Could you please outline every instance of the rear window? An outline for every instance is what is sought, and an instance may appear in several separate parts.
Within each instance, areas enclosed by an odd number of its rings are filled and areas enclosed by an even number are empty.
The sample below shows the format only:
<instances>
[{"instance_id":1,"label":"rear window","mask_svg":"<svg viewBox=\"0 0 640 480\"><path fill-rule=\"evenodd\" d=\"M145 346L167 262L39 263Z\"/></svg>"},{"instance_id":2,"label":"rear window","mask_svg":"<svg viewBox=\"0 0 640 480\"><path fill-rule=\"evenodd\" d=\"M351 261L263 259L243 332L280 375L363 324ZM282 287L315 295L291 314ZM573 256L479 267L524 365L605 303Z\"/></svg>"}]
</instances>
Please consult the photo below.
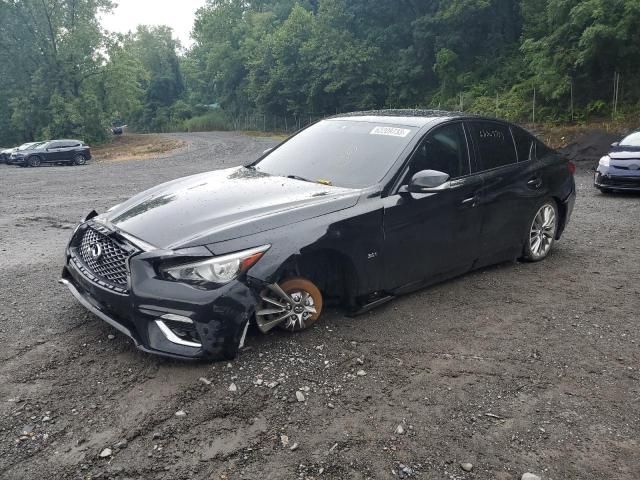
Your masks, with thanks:
<instances>
[{"instance_id":1,"label":"rear window","mask_svg":"<svg viewBox=\"0 0 640 480\"><path fill-rule=\"evenodd\" d=\"M481 170L489 170L512 164L517 162L517 156L511 132L508 126L502 124L491 122L475 121L470 123L470 130L480 158Z\"/></svg>"}]
</instances>

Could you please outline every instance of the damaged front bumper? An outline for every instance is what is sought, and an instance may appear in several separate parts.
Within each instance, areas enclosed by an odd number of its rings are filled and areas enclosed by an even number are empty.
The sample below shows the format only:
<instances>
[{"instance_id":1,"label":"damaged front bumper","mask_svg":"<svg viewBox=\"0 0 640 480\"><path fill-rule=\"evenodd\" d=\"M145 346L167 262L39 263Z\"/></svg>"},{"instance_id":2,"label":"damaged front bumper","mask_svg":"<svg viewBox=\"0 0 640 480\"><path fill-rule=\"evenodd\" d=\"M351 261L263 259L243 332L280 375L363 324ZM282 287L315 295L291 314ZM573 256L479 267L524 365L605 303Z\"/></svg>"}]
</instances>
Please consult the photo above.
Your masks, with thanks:
<instances>
[{"instance_id":1,"label":"damaged front bumper","mask_svg":"<svg viewBox=\"0 0 640 480\"><path fill-rule=\"evenodd\" d=\"M640 170L623 169L623 168L612 166L607 167L600 165L597 169L594 175L594 186L599 189L608 190L635 191L640 191Z\"/></svg>"},{"instance_id":2,"label":"damaged front bumper","mask_svg":"<svg viewBox=\"0 0 640 480\"><path fill-rule=\"evenodd\" d=\"M65 263L60 282L68 287L75 298L88 310L133 340L137 348L146 352L179 359L229 359L235 357L246 333L249 321L254 314L258 299L257 295L244 278L213 289L207 289L162 278L157 269L158 263L174 253L159 250L146 251L134 245L117 231L111 231L90 222L82 224L74 234L66 250ZM131 248L126 259L127 280L118 284L100 275L86 262L87 252L82 253L84 232L89 228L97 228L109 239L102 242L114 242L115 248ZM113 279L113 269L104 274Z\"/></svg>"}]
</instances>

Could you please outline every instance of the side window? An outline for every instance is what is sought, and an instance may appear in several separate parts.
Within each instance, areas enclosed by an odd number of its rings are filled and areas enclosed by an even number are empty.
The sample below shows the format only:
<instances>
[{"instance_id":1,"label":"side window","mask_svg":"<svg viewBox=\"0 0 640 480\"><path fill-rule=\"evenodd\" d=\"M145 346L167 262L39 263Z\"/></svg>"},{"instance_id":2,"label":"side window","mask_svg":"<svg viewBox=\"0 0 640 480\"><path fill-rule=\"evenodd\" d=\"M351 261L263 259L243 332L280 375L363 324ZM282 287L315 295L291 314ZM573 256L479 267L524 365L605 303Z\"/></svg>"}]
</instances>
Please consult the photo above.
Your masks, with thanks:
<instances>
[{"instance_id":1,"label":"side window","mask_svg":"<svg viewBox=\"0 0 640 480\"><path fill-rule=\"evenodd\" d=\"M430 133L421 143L411 159L408 172L404 184L408 183L417 172L425 170L434 170L446 173L453 179L464 176L469 174L469 157L465 133L461 123L455 123L440 127Z\"/></svg>"},{"instance_id":2,"label":"side window","mask_svg":"<svg viewBox=\"0 0 640 480\"><path fill-rule=\"evenodd\" d=\"M512 164L517 162L517 157L512 136L508 126L492 122L473 121L469 122L472 136L477 147L481 166L480 170L488 170Z\"/></svg>"},{"instance_id":3,"label":"side window","mask_svg":"<svg viewBox=\"0 0 640 480\"><path fill-rule=\"evenodd\" d=\"M524 162L535 159L535 138L524 130L516 127L512 127L512 131L516 146L519 162Z\"/></svg>"},{"instance_id":4,"label":"side window","mask_svg":"<svg viewBox=\"0 0 640 480\"><path fill-rule=\"evenodd\" d=\"M78 146L78 143L76 142L66 141L68 142L61 142L61 144L60 148L70 148Z\"/></svg>"},{"instance_id":5,"label":"side window","mask_svg":"<svg viewBox=\"0 0 640 480\"><path fill-rule=\"evenodd\" d=\"M50 143L46 145L47 149L55 149L62 148L62 142L58 142L54 141L55 142L50 142Z\"/></svg>"}]
</instances>

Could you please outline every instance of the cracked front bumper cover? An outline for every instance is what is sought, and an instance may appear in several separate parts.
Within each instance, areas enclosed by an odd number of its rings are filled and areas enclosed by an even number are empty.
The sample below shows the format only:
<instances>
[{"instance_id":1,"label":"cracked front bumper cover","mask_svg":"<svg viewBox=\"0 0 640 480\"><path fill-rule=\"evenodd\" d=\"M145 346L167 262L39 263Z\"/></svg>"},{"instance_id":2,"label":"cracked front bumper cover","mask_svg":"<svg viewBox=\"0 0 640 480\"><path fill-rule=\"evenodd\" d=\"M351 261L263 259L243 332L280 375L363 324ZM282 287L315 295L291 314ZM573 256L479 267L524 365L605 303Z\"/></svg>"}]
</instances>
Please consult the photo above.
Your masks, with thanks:
<instances>
[{"instance_id":1,"label":"cracked front bumper cover","mask_svg":"<svg viewBox=\"0 0 640 480\"><path fill-rule=\"evenodd\" d=\"M129 262L130 274L129 288L125 292L115 291L87 277L72 259L67 249L67 258L60 282L68 287L72 294L84 307L131 339L140 350L150 353L178 359L228 359L236 356L248 322L254 314L257 296L250 287L240 281L235 281L214 290L201 289L185 284L158 278L153 267L153 253L145 253L131 257ZM180 328L182 324L191 329L196 340L186 339L175 334L175 327Z\"/></svg>"},{"instance_id":2,"label":"cracked front bumper cover","mask_svg":"<svg viewBox=\"0 0 640 480\"><path fill-rule=\"evenodd\" d=\"M594 175L594 185L596 188L605 189L631 191L640 191L640 170L622 170L612 167L607 167L599 166Z\"/></svg>"}]
</instances>

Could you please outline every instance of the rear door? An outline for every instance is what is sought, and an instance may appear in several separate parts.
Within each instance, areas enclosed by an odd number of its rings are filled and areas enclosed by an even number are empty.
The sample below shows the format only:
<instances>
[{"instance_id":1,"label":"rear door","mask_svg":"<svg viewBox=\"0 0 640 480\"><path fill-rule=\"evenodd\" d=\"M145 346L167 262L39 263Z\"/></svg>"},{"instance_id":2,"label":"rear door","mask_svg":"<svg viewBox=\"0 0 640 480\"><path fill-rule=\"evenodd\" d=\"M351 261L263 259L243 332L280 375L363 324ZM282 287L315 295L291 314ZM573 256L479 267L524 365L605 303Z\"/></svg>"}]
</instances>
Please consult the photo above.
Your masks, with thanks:
<instances>
[{"instance_id":1,"label":"rear door","mask_svg":"<svg viewBox=\"0 0 640 480\"><path fill-rule=\"evenodd\" d=\"M501 122L485 120L472 120L467 122L473 143L476 157L476 167L483 180L483 185L479 199L479 204L482 215L482 227L481 264L486 264L519 256L528 230L527 224L531 219L535 209L544 196L545 186L535 158L534 137L520 129Z\"/></svg>"},{"instance_id":2,"label":"rear door","mask_svg":"<svg viewBox=\"0 0 640 480\"><path fill-rule=\"evenodd\" d=\"M72 160L77 150L80 145L80 143L76 141L65 141L62 142L59 150L58 159L67 161Z\"/></svg>"},{"instance_id":3,"label":"rear door","mask_svg":"<svg viewBox=\"0 0 640 480\"><path fill-rule=\"evenodd\" d=\"M385 280L387 288L392 289L413 284L419 284L441 276L446 276L464 272L470 269L479 253L480 216L476 207L477 193L480 189L482 181L479 176L471 174L469 141L462 123L458 121L437 127L426 135L410 158L398 187L407 185L415 173L424 170L438 170L450 175L453 188L438 193L424 194L393 194L385 199L384 229L385 237L384 250Z\"/></svg>"}]
</instances>

